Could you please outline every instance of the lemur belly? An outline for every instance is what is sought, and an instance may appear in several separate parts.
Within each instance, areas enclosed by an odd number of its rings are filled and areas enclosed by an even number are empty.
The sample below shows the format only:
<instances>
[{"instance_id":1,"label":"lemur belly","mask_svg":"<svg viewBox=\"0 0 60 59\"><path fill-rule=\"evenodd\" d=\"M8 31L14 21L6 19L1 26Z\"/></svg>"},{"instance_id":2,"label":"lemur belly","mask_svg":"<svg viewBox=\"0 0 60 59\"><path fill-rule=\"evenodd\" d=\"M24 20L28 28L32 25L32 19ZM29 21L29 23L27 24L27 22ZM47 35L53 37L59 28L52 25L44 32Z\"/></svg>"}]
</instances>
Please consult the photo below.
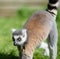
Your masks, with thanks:
<instances>
[{"instance_id":1,"label":"lemur belly","mask_svg":"<svg viewBox=\"0 0 60 59\"><path fill-rule=\"evenodd\" d=\"M47 12L46 11L42 11L40 12L39 12L33 15L28 21L25 25L24 28L28 29L27 30L28 37L28 41L26 45L25 44L25 48L24 53L27 55L31 55L32 54L33 55L34 48L38 45L44 40L46 39L51 29L53 24L53 20L54 20L52 16Z\"/></svg>"}]
</instances>

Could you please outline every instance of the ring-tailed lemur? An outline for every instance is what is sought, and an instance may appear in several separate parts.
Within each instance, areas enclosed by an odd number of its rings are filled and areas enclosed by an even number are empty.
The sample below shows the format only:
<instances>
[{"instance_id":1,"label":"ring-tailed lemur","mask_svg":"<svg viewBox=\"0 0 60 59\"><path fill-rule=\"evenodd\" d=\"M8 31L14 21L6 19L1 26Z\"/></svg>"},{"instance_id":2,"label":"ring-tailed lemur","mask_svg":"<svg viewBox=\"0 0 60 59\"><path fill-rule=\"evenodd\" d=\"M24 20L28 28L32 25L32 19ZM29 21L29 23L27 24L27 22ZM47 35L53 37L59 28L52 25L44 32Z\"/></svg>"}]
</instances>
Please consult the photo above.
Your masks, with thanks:
<instances>
[{"instance_id":1,"label":"ring-tailed lemur","mask_svg":"<svg viewBox=\"0 0 60 59\"><path fill-rule=\"evenodd\" d=\"M48 41L49 48L50 54L50 59L56 59L57 53L57 45L58 35L57 31L56 20L55 21L56 18L58 5L59 1L57 0L49 0L48 7L46 11L40 11L32 15L30 18L23 27L23 29L18 31L14 31L12 34L13 39L15 46L16 44L19 50L20 51L19 47L20 49L21 45L25 47L24 48L22 52L22 58L20 59L32 59L33 57L34 50L36 47L36 46L40 45L43 41L47 39L47 36L49 38Z\"/></svg>"},{"instance_id":2,"label":"ring-tailed lemur","mask_svg":"<svg viewBox=\"0 0 60 59\"><path fill-rule=\"evenodd\" d=\"M20 31L20 30L12 29L12 33L13 33L13 41L14 41L14 45L18 45L18 44L20 45L23 46L26 41L27 38L26 29L23 29ZM40 46L37 47L42 48L44 49L44 56L49 56L49 49L48 49L48 45L47 42L42 42L40 45ZM18 43L17 40L19 40ZM18 34L18 37L17 34ZM23 35L24 35L24 38ZM19 37L21 37L19 38ZM20 34L19 33L20 33ZM16 42L15 41L16 41ZM20 54L21 54L21 53Z\"/></svg>"}]
</instances>

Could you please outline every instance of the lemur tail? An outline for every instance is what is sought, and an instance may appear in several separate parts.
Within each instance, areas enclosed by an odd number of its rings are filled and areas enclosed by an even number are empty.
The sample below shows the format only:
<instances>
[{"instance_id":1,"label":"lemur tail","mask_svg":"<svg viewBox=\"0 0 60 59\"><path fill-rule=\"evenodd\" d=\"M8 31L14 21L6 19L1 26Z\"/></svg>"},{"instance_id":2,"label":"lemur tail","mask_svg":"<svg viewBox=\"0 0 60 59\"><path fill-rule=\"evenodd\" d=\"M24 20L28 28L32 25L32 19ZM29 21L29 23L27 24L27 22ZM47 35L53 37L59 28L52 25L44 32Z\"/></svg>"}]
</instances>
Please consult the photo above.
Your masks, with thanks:
<instances>
[{"instance_id":1,"label":"lemur tail","mask_svg":"<svg viewBox=\"0 0 60 59\"><path fill-rule=\"evenodd\" d=\"M53 15L54 17L55 15L55 19L56 18L58 6L59 4L59 0L49 0L47 11Z\"/></svg>"}]
</instances>

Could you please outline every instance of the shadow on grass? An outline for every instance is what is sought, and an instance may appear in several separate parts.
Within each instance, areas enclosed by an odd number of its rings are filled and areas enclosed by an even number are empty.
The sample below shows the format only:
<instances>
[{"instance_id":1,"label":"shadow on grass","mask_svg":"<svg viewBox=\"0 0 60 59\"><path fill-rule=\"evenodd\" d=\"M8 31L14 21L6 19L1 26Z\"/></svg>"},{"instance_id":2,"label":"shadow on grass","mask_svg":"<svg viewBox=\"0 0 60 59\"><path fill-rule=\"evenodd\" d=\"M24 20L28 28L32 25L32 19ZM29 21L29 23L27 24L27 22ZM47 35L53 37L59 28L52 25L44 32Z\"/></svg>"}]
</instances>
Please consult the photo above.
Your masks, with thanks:
<instances>
[{"instance_id":1,"label":"shadow on grass","mask_svg":"<svg viewBox=\"0 0 60 59\"><path fill-rule=\"evenodd\" d=\"M3 54L0 53L0 59L20 59L18 57L10 54L11 55Z\"/></svg>"}]
</instances>

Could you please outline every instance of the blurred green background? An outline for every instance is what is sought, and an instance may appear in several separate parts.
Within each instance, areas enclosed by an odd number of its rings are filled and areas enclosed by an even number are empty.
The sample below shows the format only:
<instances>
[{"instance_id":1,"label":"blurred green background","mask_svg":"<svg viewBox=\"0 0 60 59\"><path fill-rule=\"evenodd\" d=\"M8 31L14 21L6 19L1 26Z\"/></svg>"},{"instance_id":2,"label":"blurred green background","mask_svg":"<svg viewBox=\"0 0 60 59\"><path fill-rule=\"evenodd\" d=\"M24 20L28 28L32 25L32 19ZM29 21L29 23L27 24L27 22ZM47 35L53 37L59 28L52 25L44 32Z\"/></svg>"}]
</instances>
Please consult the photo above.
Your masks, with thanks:
<instances>
[{"instance_id":1,"label":"blurred green background","mask_svg":"<svg viewBox=\"0 0 60 59\"><path fill-rule=\"evenodd\" d=\"M38 8L34 9L24 8L25 7L22 8L17 11L17 15L14 17L15 16L11 17L0 17L0 59L18 59L18 53L17 48L13 45L12 38L11 39L12 36L11 37L12 34L11 30L12 28L21 29L24 24L33 13L40 10L44 10L46 8L44 7L40 8L42 9ZM57 59L59 59L60 57L60 9L58 10L57 21L56 19L57 23L58 31L59 35L58 44L58 52ZM43 50L42 49L38 49L38 47L35 51L34 55L34 59L48 59L48 57L44 56L43 55Z\"/></svg>"},{"instance_id":2,"label":"blurred green background","mask_svg":"<svg viewBox=\"0 0 60 59\"><path fill-rule=\"evenodd\" d=\"M21 29L30 16L35 12L41 10L45 10L46 8L46 6L37 7L35 8L31 8L24 6L23 7L17 10L16 15L17 16L5 17L1 16L3 17L0 16L0 59L18 59L19 55L18 54L17 46L16 48L13 44L12 38L12 34L11 29L16 28L17 29ZM57 23L58 31L59 38L58 36L58 54L57 52L58 56L57 54L57 59L60 59L60 9L58 9L57 21L56 19ZM34 59L49 59L47 58L49 57L43 56L43 49L41 49L37 48L35 51L34 55Z\"/></svg>"}]
</instances>

